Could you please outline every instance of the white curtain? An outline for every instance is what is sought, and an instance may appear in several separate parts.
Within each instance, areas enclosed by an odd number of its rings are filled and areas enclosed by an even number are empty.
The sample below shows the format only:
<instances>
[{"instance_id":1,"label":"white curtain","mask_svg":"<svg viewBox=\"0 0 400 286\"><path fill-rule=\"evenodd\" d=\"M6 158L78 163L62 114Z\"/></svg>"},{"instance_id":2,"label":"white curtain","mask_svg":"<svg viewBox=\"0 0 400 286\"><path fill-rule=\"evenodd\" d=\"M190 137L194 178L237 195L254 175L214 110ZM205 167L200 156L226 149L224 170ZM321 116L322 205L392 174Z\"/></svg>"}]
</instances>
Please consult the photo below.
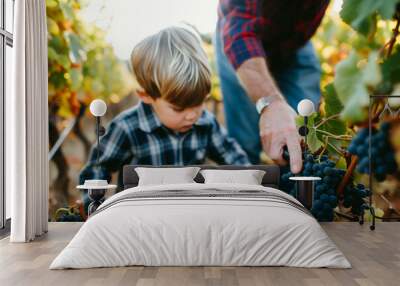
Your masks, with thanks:
<instances>
[{"instance_id":1,"label":"white curtain","mask_svg":"<svg viewBox=\"0 0 400 286\"><path fill-rule=\"evenodd\" d=\"M48 119L48 97L47 36L46 13L45 0L17 0L15 4L14 40L13 57L14 62L13 77L13 93L6 100L6 187L11 189L11 231L10 242L27 242L32 240L46 232L48 228Z\"/></svg>"}]
</instances>

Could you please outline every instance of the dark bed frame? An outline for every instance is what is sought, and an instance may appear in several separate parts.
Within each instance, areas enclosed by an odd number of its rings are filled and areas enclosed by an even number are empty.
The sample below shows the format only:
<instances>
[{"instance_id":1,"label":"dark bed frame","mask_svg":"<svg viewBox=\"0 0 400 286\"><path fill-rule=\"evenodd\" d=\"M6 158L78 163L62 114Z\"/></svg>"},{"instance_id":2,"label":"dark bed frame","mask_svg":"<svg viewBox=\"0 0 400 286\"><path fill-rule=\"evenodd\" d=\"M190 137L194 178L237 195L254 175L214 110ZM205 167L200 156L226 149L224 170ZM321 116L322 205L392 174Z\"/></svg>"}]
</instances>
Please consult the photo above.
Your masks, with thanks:
<instances>
[{"instance_id":1,"label":"dark bed frame","mask_svg":"<svg viewBox=\"0 0 400 286\"><path fill-rule=\"evenodd\" d=\"M280 179L280 169L278 165L257 165L247 166L225 165L191 165L186 167L194 166L199 167L204 170L205 169L231 170L247 170L251 169L262 170L267 171L262 180L262 185L269 187L278 188ZM138 185L139 177L134 169L137 167L166 168L176 168L180 166L165 165L161 166L143 165L125 165L123 169L123 183L124 189L135 187ZM203 183L204 179L200 173L198 173L194 180L199 183Z\"/></svg>"}]
</instances>

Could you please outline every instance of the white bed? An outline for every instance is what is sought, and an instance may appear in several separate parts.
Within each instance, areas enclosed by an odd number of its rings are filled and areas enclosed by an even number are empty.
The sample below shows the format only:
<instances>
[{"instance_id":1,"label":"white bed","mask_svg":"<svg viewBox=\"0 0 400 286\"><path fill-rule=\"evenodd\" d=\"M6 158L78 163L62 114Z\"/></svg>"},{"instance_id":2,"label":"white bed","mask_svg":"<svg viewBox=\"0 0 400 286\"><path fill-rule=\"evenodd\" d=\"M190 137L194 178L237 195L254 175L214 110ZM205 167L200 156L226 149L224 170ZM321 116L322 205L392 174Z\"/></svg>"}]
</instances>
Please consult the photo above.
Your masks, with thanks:
<instances>
[{"instance_id":1,"label":"white bed","mask_svg":"<svg viewBox=\"0 0 400 286\"><path fill-rule=\"evenodd\" d=\"M183 184L148 186L139 186L130 188L111 197L102 204L97 211L81 228L72 240L50 265L50 269L108 267L135 265L158 266L276 266L350 268L350 264L343 254L330 239L315 219L302 207L298 201L283 192L273 188L263 186L232 184L206 184L192 183Z\"/></svg>"}]
</instances>

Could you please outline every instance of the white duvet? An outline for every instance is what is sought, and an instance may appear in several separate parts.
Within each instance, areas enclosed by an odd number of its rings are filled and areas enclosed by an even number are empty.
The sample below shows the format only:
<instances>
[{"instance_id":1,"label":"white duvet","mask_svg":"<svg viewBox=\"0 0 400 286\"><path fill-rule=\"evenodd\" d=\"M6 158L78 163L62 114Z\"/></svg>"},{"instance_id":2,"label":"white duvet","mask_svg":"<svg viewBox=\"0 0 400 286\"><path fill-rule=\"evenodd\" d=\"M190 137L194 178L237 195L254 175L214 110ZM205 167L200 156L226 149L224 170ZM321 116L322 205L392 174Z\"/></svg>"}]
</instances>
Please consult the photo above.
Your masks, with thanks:
<instances>
[{"instance_id":1,"label":"white duvet","mask_svg":"<svg viewBox=\"0 0 400 286\"><path fill-rule=\"evenodd\" d=\"M99 207L98 212L85 223L72 240L50 265L50 269L108 267L135 265L158 266L278 266L351 268L350 264L314 218L294 205L300 203L290 196L279 190L260 186L231 184L200 184L195 183L158 186L144 186L128 189L109 198ZM248 197L197 197L193 196L129 199L122 199L142 192L157 191L164 192L169 190L194 191L205 194L210 190L221 192L226 191L244 191L249 190L265 192L271 199ZM285 203L284 199L293 204Z\"/></svg>"}]
</instances>

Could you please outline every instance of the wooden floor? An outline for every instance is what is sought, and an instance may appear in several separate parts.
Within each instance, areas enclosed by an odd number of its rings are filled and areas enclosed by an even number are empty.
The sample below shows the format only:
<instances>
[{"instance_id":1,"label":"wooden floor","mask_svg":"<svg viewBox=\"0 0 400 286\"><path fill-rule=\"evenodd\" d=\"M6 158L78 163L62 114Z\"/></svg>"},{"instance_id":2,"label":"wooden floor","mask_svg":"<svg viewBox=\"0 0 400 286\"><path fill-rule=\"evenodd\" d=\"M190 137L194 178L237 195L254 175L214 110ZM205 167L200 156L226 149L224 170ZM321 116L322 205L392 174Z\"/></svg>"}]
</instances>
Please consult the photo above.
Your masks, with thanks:
<instances>
[{"instance_id":1,"label":"wooden floor","mask_svg":"<svg viewBox=\"0 0 400 286\"><path fill-rule=\"evenodd\" d=\"M380 223L374 232L370 231L367 225L361 226L356 223L324 223L323 227L344 253L352 264L353 268L348 270L334 269L312 269L281 267L132 267L77 270L48 270L49 264L75 234L81 225L80 223L50 223L48 234L39 239L27 244L10 244L8 237L0 241L0 286L35 285L69 286L94 285L132 285L143 286L164 285L168 286L191 285L221 285L232 286L239 285L246 286L277 285L385 285L400 285L400 223L392 223Z\"/></svg>"}]
</instances>

